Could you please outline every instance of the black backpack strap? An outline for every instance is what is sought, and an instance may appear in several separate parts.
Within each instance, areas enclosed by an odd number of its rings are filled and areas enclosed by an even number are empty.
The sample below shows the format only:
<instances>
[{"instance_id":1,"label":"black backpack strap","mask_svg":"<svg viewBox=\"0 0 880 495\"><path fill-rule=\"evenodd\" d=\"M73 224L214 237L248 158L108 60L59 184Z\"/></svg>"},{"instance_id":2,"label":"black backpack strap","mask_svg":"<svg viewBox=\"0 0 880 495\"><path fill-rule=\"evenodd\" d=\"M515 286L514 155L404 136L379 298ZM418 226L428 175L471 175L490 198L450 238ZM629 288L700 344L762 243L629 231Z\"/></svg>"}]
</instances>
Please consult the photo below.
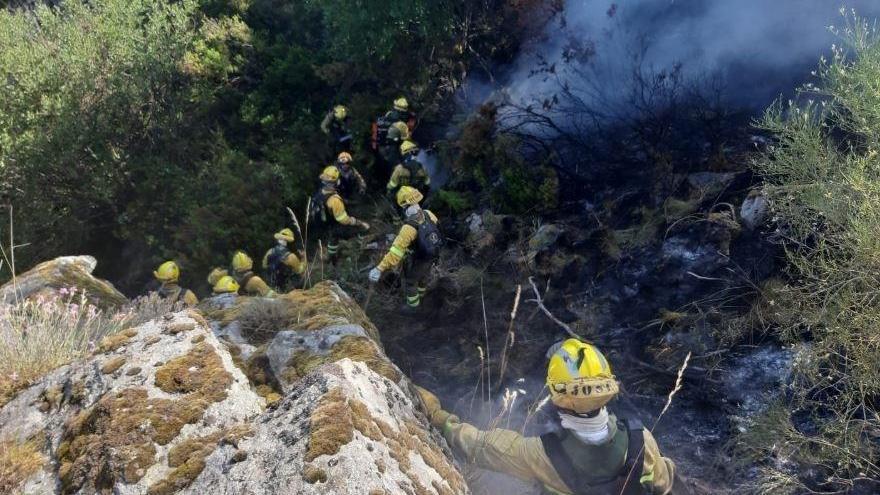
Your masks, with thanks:
<instances>
[{"instance_id":1,"label":"black backpack strap","mask_svg":"<svg viewBox=\"0 0 880 495\"><path fill-rule=\"evenodd\" d=\"M626 460L620 476L618 485L619 489L618 493L646 493L644 487L641 486L640 480L644 464L644 425L637 419L623 419L622 421L627 429L628 435L628 444Z\"/></svg>"},{"instance_id":2,"label":"black backpack strap","mask_svg":"<svg viewBox=\"0 0 880 495\"><path fill-rule=\"evenodd\" d=\"M588 495L589 488L580 480L576 470L571 460L563 449L560 437L556 433L552 432L541 435L540 437L544 450L551 462L558 475L569 489L572 490L572 495Z\"/></svg>"}]
</instances>

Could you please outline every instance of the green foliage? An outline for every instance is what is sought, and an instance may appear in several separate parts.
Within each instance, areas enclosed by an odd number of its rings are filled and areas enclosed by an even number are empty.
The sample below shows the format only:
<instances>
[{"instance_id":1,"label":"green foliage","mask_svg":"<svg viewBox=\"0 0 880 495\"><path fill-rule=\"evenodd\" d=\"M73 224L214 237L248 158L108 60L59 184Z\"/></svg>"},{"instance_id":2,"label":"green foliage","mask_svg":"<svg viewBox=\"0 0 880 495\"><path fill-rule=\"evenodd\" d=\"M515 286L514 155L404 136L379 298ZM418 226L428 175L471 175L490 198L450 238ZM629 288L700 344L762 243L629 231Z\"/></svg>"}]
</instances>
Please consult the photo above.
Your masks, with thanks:
<instances>
[{"instance_id":1,"label":"green foliage","mask_svg":"<svg viewBox=\"0 0 880 495\"><path fill-rule=\"evenodd\" d=\"M456 87L465 71L469 40L490 54L496 41L510 50L517 36L494 37L491 27L528 19L523 10L542 0L447 3L424 0L381 2L250 0L62 0L51 7L2 9L0 22L0 198L15 208L16 240L26 245L15 251L20 269L61 254L87 252L100 258L99 273L130 293L142 290L155 264L170 257L182 263L182 283L204 293L204 278L210 265L225 265L232 250L242 248L258 259L271 244L271 232L290 222L285 206L301 213L315 186L315 176L331 157L326 139L318 128L323 115L335 103L349 105L357 165L363 172L372 170L367 145L371 120L388 109L392 97L405 94L424 120L429 119L443 93ZM525 191L526 177L515 171L506 177L514 191ZM449 207L465 207L453 195ZM372 183L382 183L387 177L373 177Z\"/></svg>"},{"instance_id":2,"label":"green foliage","mask_svg":"<svg viewBox=\"0 0 880 495\"><path fill-rule=\"evenodd\" d=\"M518 141L512 136L497 136L495 132L495 119L497 115L497 108L492 105L485 105L464 125L462 134L457 143L458 151L455 161L455 170L462 181L468 186L488 191L489 201L493 209L500 213L531 213L547 211L557 207L559 183L555 170L545 165L534 166L527 164L524 158L518 151Z\"/></svg>"},{"instance_id":3,"label":"green foliage","mask_svg":"<svg viewBox=\"0 0 880 495\"><path fill-rule=\"evenodd\" d=\"M92 3L69 2L54 10L41 4L33 11L0 11L0 129L0 189L28 214L19 231L28 238L55 239L61 243L89 235L87 219L104 208L111 209L118 199L116 193L127 185L132 162L162 146L160 129L172 134L184 126L179 110L187 107L187 76L179 70L179 63L195 39L194 2L188 1L170 4L156 0L104 0Z\"/></svg>"},{"instance_id":4,"label":"green foliage","mask_svg":"<svg viewBox=\"0 0 880 495\"><path fill-rule=\"evenodd\" d=\"M472 200L467 194L460 192L443 189L439 189L431 199L431 208L441 211L447 212L453 215L458 215L472 208L473 204Z\"/></svg>"},{"instance_id":5,"label":"green foliage","mask_svg":"<svg viewBox=\"0 0 880 495\"><path fill-rule=\"evenodd\" d=\"M788 228L788 252L794 283L776 293L775 302L787 317L779 319L782 338L797 342L807 333L812 343L797 360L794 388L783 409L807 414L808 420L795 422L788 413L767 415L761 426L765 433L744 438L745 451L754 459L778 459L764 471L764 489L775 493L846 490L864 478L880 478L880 456L873 438L880 427L877 400L880 395L880 340L876 339L880 322L880 297L876 276L880 268L880 104L880 37L867 21L855 17L841 34L845 46L836 48L831 59L820 65L818 86L806 86L803 96L815 98L802 105L776 105L768 111L758 126L775 134L779 141L755 165L764 177L775 208ZM801 476L796 466L812 466L815 478ZM804 422L812 425L810 432L804 430Z\"/></svg>"},{"instance_id":6,"label":"green foliage","mask_svg":"<svg viewBox=\"0 0 880 495\"><path fill-rule=\"evenodd\" d=\"M368 0L355 3L342 0L310 0L306 4L322 13L325 27L331 34L330 48L338 60L364 61L373 58L387 60L399 46L427 40L438 40L451 34L453 29L453 14L450 2L424 2L408 0Z\"/></svg>"}]
</instances>

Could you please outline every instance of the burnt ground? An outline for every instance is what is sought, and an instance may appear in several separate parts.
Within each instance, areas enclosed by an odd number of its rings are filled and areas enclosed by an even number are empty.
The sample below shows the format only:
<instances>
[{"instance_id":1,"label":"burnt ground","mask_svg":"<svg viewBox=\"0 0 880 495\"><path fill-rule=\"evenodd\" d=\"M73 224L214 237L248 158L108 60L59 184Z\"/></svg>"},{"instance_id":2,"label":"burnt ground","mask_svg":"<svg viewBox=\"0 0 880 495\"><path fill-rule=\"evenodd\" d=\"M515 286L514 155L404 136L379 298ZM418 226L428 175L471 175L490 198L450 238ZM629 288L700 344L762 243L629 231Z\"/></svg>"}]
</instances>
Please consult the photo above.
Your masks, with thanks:
<instances>
[{"instance_id":1,"label":"burnt ground","mask_svg":"<svg viewBox=\"0 0 880 495\"><path fill-rule=\"evenodd\" d=\"M729 342L723 330L742 320L760 298L759 284L777 270L778 250L759 232L731 229L709 220L722 199L739 205L747 190L733 178L724 187L729 188L707 203L699 201L686 221L654 220L637 201L616 212L619 246L608 247L609 221L594 223L590 202L578 205L582 210L562 218L544 219L543 225L556 225L561 233L536 252L528 241L540 236L539 227L521 218L503 223L491 247L478 250L463 240L468 236L466 221L443 226L454 240L439 267L424 305L416 314L403 314L400 282L388 276L371 297L367 313L380 329L387 354L417 383L436 392L445 406L464 420L483 427L493 424L537 435L556 427L551 405L529 412L542 398L547 349L568 335L536 307L528 277L533 276L551 312L605 352L622 384L623 394L610 406L618 415L639 418L653 430L665 455L675 459L682 474L694 483L697 493L734 493L748 481L747 470L736 471L731 461L737 431L763 409L765 395L775 393L786 375L791 353L749 328ZM467 476L476 493L539 493L535 489L501 476L474 470ZM523 290L513 329L515 338L507 353L508 368L502 380L499 369L517 285ZM687 351L693 353L682 386L662 420L657 422ZM519 393L512 409L499 418L505 390ZM362 302L366 296L362 284L346 286ZM643 236L632 242L633 229ZM606 212L597 217L613 217Z\"/></svg>"}]
</instances>

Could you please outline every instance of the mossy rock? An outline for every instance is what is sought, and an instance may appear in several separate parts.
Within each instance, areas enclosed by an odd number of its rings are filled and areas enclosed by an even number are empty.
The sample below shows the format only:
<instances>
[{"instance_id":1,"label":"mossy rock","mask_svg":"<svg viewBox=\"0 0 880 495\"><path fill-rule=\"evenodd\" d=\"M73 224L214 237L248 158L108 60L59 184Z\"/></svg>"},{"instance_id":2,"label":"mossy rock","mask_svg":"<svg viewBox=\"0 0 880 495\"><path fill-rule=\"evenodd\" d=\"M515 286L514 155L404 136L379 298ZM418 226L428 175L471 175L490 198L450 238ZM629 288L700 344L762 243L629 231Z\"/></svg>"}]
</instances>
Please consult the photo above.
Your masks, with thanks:
<instances>
[{"instance_id":1,"label":"mossy rock","mask_svg":"<svg viewBox=\"0 0 880 495\"><path fill-rule=\"evenodd\" d=\"M341 338L333 345L327 353L319 353L303 350L295 352L288 363L288 367L282 374L284 379L291 383L295 382L304 377L313 370L324 364L338 361L347 358L356 361L362 362L378 374L396 383L401 379L401 374L398 370L382 352L373 341L366 337L351 335L346 335Z\"/></svg>"},{"instance_id":2,"label":"mossy rock","mask_svg":"<svg viewBox=\"0 0 880 495\"><path fill-rule=\"evenodd\" d=\"M146 389L132 388L106 394L94 405L75 416L65 427L57 452L62 493L110 491L118 483L137 483L156 461L156 444L166 445L176 438L184 426L198 422L211 404L225 399L233 378L225 369L219 355L206 342L195 346L188 354L169 360L156 371L155 386L168 393L181 395L180 399L150 398ZM125 360L120 356L109 361Z\"/></svg>"},{"instance_id":3,"label":"mossy rock","mask_svg":"<svg viewBox=\"0 0 880 495\"><path fill-rule=\"evenodd\" d=\"M118 308L128 303L128 299L109 282L93 277L92 273L97 264L96 259L90 256L70 256L58 258L39 264L30 270L16 277L15 284L9 282L0 287L0 302L12 303L19 298L26 298L62 289L75 289L85 294L90 303L99 308L105 310Z\"/></svg>"},{"instance_id":4,"label":"mossy rock","mask_svg":"<svg viewBox=\"0 0 880 495\"><path fill-rule=\"evenodd\" d=\"M381 345L378 330L355 301L333 282L324 281L307 290L295 290L272 299L247 297L238 297L234 305L227 308L205 308L206 318L228 325L236 320L241 326L242 335L253 345L258 345L268 342L279 332L285 330L318 330L329 326L350 324L362 326L372 340Z\"/></svg>"},{"instance_id":5,"label":"mossy rock","mask_svg":"<svg viewBox=\"0 0 880 495\"><path fill-rule=\"evenodd\" d=\"M162 480L150 486L147 492L150 495L168 495L176 493L190 485L204 469L206 465L205 460L222 442L235 443L244 438L253 434L252 428L248 425L239 425L229 429L198 437L188 439L174 446L168 453L168 466L174 469Z\"/></svg>"},{"instance_id":6,"label":"mossy rock","mask_svg":"<svg viewBox=\"0 0 880 495\"><path fill-rule=\"evenodd\" d=\"M431 493L420 484L420 479L413 473L416 469L411 460L411 453L418 453L425 463L439 474L449 485L453 493L463 493L467 491L464 479L423 428L414 422L408 420L394 428L384 421L372 415L367 405L356 398L347 396L341 387L331 388L321 399L310 417L310 431L309 442L304 459L307 463L325 455L335 455L344 446L353 440L355 430L372 441L385 444L388 448L391 458L396 461L401 472L405 474L417 493ZM303 474L307 482L314 483L311 479L317 474L307 469ZM439 487L438 493L448 493L448 490Z\"/></svg>"}]
</instances>

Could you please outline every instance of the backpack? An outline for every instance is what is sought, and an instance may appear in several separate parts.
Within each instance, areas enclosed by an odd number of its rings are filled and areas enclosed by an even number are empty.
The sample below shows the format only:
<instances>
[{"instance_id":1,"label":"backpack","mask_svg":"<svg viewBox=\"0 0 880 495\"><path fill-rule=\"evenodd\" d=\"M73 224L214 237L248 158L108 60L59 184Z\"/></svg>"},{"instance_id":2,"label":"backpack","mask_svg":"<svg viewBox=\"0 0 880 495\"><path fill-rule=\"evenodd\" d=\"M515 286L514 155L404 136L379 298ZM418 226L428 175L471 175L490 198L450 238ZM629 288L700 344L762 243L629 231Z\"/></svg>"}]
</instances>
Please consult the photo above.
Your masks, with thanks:
<instances>
[{"instance_id":1,"label":"backpack","mask_svg":"<svg viewBox=\"0 0 880 495\"><path fill-rule=\"evenodd\" d=\"M408 170L410 174L409 183L404 185L410 185L418 188L424 185L425 180L423 175L419 174L425 169L419 161L412 157L408 157L401 165Z\"/></svg>"},{"instance_id":2,"label":"backpack","mask_svg":"<svg viewBox=\"0 0 880 495\"><path fill-rule=\"evenodd\" d=\"M280 245L276 245L271 251L267 260L267 276L269 285L276 288L282 288L287 281L287 273L286 266L283 262L290 253L290 251L287 247Z\"/></svg>"},{"instance_id":3,"label":"backpack","mask_svg":"<svg viewBox=\"0 0 880 495\"><path fill-rule=\"evenodd\" d=\"M559 436L555 433L548 433L540 436L543 447L554 468L562 480L574 495L639 495L647 493L645 487L640 484L641 471L644 461L644 427L640 421L633 419L620 421L626 430L628 437L628 447L624 464L619 474L614 478L593 484L587 484L578 475L573 463L564 450Z\"/></svg>"},{"instance_id":4,"label":"backpack","mask_svg":"<svg viewBox=\"0 0 880 495\"><path fill-rule=\"evenodd\" d=\"M160 297L164 299L169 299L175 302L182 301L185 294L186 290L179 286L175 286L174 288L170 288L163 283L157 291Z\"/></svg>"},{"instance_id":5,"label":"backpack","mask_svg":"<svg viewBox=\"0 0 880 495\"><path fill-rule=\"evenodd\" d=\"M239 295L247 295L246 288L251 279L253 279L256 275L251 271L243 272L245 273L235 272L234 269L231 272L233 277L239 285Z\"/></svg>"},{"instance_id":6,"label":"backpack","mask_svg":"<svg viewBox=\"0 0 880 495\"><path fill-rule=\"evenodd\" d=\"M381 145L386 144L388 132L391 127L396 121L393 121L391 116L387 114L383 116L378 118L376 122L376 129L374 135L374 139L377 143Z\"/></svg>"},{"instance_id":7,"label":"backpack","mask_svg":"<svg viewBox=\"0 0 880 495\"><path fill-rule=\"evenodd\" d=\"M427 212L424 212L424 221L420 224L413 221L407 220L406 223L418 231L416 255L425 258L432 259L438 257L442 248L445 244L444 238L438 226L430 217Z\"/></svg>"},{"instance_id":8,"label":"backpack","mask_svg":"<svg viewBox=\"0 0 880 495\"><path fill-rule=\"evenodd\" d=\"M334 193L327 193L322 190L320 190L312 196L307 214L309 223L315 226L320 226L328 223L329 218L327 212L326 202Z\"/></svg>"}]
</instances>

